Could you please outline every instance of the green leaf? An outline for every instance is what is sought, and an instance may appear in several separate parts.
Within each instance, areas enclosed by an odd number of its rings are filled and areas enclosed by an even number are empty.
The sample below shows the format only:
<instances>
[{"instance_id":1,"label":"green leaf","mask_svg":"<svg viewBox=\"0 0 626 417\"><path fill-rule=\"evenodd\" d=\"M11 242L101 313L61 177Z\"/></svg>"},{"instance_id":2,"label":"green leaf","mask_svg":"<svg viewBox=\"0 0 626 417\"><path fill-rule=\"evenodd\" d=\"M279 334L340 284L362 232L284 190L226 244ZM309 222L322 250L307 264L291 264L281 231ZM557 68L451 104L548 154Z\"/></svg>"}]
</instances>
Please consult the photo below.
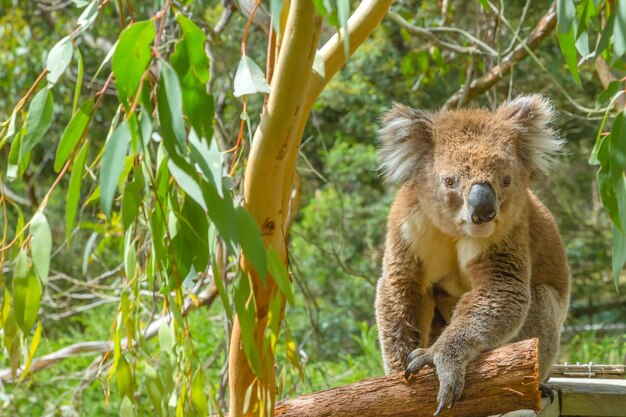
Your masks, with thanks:
<instances>
[{"instance_id":1,"label":"green leaf","mask_svg":"<svg viewBox=\"0 0 626 417\"><path fill-rule=\"evenodd\" d=\"M136 416L136 412L135 407L131 400L129 396L124 396L124 397L121 403L119 416L122 417L134 417Z\"/></svg>"},{"instance_id":2,"label":"green leaf","mask_svg":"<svg viewBox=\"0 0 626 417\"><path fill-rule=\"evenodd\" d=\"M622 57L626 51L626 1L618 1L616 7L615 13L616 17L615 19L613 31L613 49L614 59L618 59Z\"/></svg>"},{"instance_id":3,"label":"green leaf","mask_svg":"<svg viewBox=\"0 0 626 417\"><path fill-rule=\"evenodd\" d=\"M270 87L267 83L263 72L251 58L245 55L241 59L238 66L234 81L234 96L239 97L243 95L247 95L261 92L270 94Z\"/></svg>"},{"instance_id":4,"label":"green leaf","mask_svg":"<svg viewBox=\"0 0 626 417\"><path fill-rule=\"evenodd\" d=\"M164 318L161 323L158 331L158 335L159 345L162 352L171 352L174 347L175 341L175 335L174 328L172 323L168 323Z\"/></svg>"},{"instance_id":5,"label":"green leaf","mask_svg":"<svg viewBox=\"0 0 626 417\"><path fill-rule=\"evenodd\" d=\"M40 342L42 331L42 326L40 321L35 330L29 349L27 362L21 375L19 379L20 382L24 380L29 374L30 368L35 354Z\"/></svg>"},{"instance_id":6,"label":"green leaf","mask_svg":"<svg viewBox=\"0 0 626 417\"><path fill-rule=\"evenodd\" d=\"M91 98L82 103L78 110L72 117L61 137L57 150L54 164L54 168L56 172L60 171L83 135L89 122L93 108L93 98Z\"/></svg>"},{"instance_id":7,"label":"green leaf","mask_svg":"<svg viewBox=\"0 0 626 417\"><path fill-rule=\"evenodd\" d=\"M222 277L223 277L222 272L219 268L216 257L214 252L212 252L211 265L212 271L217 289L225 312L229 320L232 320L232 315L231 306Z\"/></svg>"},{"instance_id":8,"label":"green leaf","mask_svg":"<svg viewBox=\"0 0 626 417\"><path fill-rule=\"evenodd\" d=\"M578 69L577 52L575 43L574 28L572 27L569 32L557 32L559 44L567 65L577 85L581 86L580 79Z\"/></svg>"},{"instance_id":9,"label":"green leaf","mask_svg":"<svg viewBox=\"0 0 626 417\"><path fill-rule=\"evenodd\" d=\"M558 33L565 33L569 32L572 27L573 22L576 15L576 9L575 5L574 0L557 0L557 11Z\"/></svg>"},{"instance_id":10,"label":"green leaf","mask_svg":"<svg viewBox=\"0 0 626 417\"><path fill-rule=\"evenodd\" d=\"M26 133L23 138L19 154L19 160L21 161L25 155L37 145L49 128L51 124L54 111L54 105L52 93L49 89L45 88L37 93L30 104L28 114L26 121Z\"/></svg>"},{"instance_id":11,"label":"green leaf","mask_svg":"<svg viewBox=\"0 0 626 417\"><path fill-rule=\"evenodd\" d=\"M196 271L205 271L209 261L210 252L208 243L209 231L208 218L205 211L193 199L187 198L184 202L182 209L178 217L180 221L180 232L182 232L184 249L192 254L193 266Z\"/></svg>"},{"instance_id":12,"label":"green leaf","mask_svg":"<svg viewBox=\"0 0 626 417\"><path fill-rule=\"evenodd\" d=\"M270 10L272 23L274 27L274 30L280 38L281 32L281 20L283 5L283 0L270 0Z\"/></svg>"},{"instance_id":13,"label":"green leaf","mask_svg":"<svg viewBox=\"0 0 626 417\"><path fill-rule=\"evenodd\" d=\"M168 167L172 175L182 190L205 210L207 210L207 208L202 191L195 177L195 174L190 165L185 162L182 158L179 157L168 160Z\"/></svg>"},{"instance_id":14,"label":"green leaf","mask_svg":"<svg viewBox=\"0 0 626 417\"><path fill-rule=\"evenodd\" d=\"M92 0L90 4L84 10L77 20L77 24L81 26L81 31L83 31L89 27L95 20L98 14L98 10L99 2L98 0Z\"/></svg>"},{"instance_id":15,"label":"green leaf","mask_svg":"<svg viewBox=\"0 0 626 417\"><path fill-rule=\"evenodd\" d=\"M613 98L616 93L620 90L621 83L618 79L613 81L611 81L607 87L598 97L595 104L595 108L598 109L605 106L606 103Z\"/></svg>"},{"instance_id":16,"label":"green leaf","mask_svg":"<svg viewBox=\"0 0 626 417\"><path fill-rule=\"evenodd\" d=\"M90 87L93 82L93 80L97 79L100 73L105 66L112 58L119 43L118 39L113 45L101 63L92 77L92 83L91 81L89 85Z\"/></svg>"},{"instance_id":17,"label":"green leaf","mask_svg":"<svg viewBox=\"0 0 626 417\"><path fill-rule=\"evenodd\" d=\"M337 5L338 19L341 30L341 34L343 39L344 47L344 52L346 60L350 57L350 47L348 27L348 20L350 16L350 4L349 0L337 0Z\"/></svg>"},{"instance_id":18,"label":"green leaf","mask_svg":"<svg viewBox=\"0 0 626 417\"><path fill-rule=\"evenodd\" d=\"M49 225L45 216L40 210L33 217L31 221L29 231L32 236L31 249L34 270L37 276L43 285L46 284L49 272L51 251L52 247L52 237Z\"/></svg>"},{"instance_id":19,"label":"green leaf","mask_svg":"<svg viewBox=\"0 0 626 417\"><path fill-rule=\"evenodd\" d=\"M78 60L77 71L77 78L75 90L74 95L72 111L74 113L76 112L82 88L84 69L84 61L81 53L79 48L76 48L76 52Z\"/></svg>"},{"instance_id":20,"label":"green leaf","mask_svg":"<svg viewBox=\"0 0 626 417\"><path fill-rule=\"evenodd\" d=\"M488 0L479 0L482 7L484 11L488 11L489 9L489 7Z\"/></svg>"},{"instance_id":21,"label":"green leaf","mask_svg":"<svg viewBox=\"0 0 626 417\"><path fill-rule=\"evenodd\" d=\"M208 413L208 401L207 397L204 392L205 375L200 367L196 372L192 380L190 396L191 400L193 406L200 416L206 416Z\"/></svg>"},{"instance_id":22,"label":"green leaf","mask_svg":"<svg viewBox=\"0 0 626 417\"><path fill-rule=\"evenodd\" d=\"M189 135L189 145L192 159L200 168L205 179L214 186L220 196L223 197L222 176L222 165L223 159L217 147L217 142L214 138L208 146L206 141L200 140L193 129L191 129Z\"/></svg>"},{"instance_id":23,"label":"green leaf","mask_svg":"<svg viewBox=\"0 0 626 417\"><path fill-rule=\"evenodd\" d=\"M618 203L614 185L613 184L610 167L610 144L611 140L608 136L603 138L599 146L597 158L601 165L601 166L597 174L597 179L601 200L613 223L622 231L622 226L620 220Z\"/></svg>"},{"instance_id":24,"label":"green leaf","mask_svg":"<svg viewBox=\"0 0 626 417\"><path fill-rule=\"evenodd\" d=\"M47 58L46 68L48 72L47 77L48 83L55 84L64 72L71 61L73 49L73 47L69 37L63 37L50 51Z\"/></svg>"},{"instance_id":25,"label":"green leaf","mask_svg":"<svg viewBox=\"0 0 626 417\"><path fill-rule=\"evenodd\" d=\"M589 44L589 38L587 32L583 32L576 40L575 45L576 49L581 56L583 62L588 58L590 57Z\"/></svg>"},{"instance_id":26,"label":"green leaf","mask_svg":"<svg viewBox=\"0 0 626 417\"><path fill-rule=\"evenodd\" d=\"M294 306L295 304L294 296L291 282L289 278L287 270L283 261L275 248L269 245L266 249L267 265L268 272L272 277L281 291L285 296L290 305Z\"/></svg>"},{"instance_id":27,"label":"green leaf","mask_svg":"<svg viewBox=\"0 0 626 417\"><path fill-rule=\"evenodd\" d=\"M146 380L146 390L154 408L157 412L159 416L163 415L162 407L164 390L163 386L157 373L154 368L147 364L144 364L144 373Z\"/></svg>"},{"instance_id":28,"label":"green leaf","mask_svg":"<svg viewBox=\"0 0 626 417\"><path fill-rule=\"evenodd\" d=\"M125 119L114 131L105 145L100 172L100 184L101 192L100 197L101 207L106 216L110 217L113 199L118 180L124 168L124 160L129 148L131 133Z\"/></svg>"},{"instance_id":29,"label":"green leaf","mask_svg":"<svg viewBox=\"0 0 626 417\"><path fill-rule=\"evenodd\" d=\"M14 138L9 151L7 167L7 177L10 181L15 179L19 176L19 169L20 163L19 156L23 135L25 129L21 129Z\"/></svg>"},{"instance_id":30,"label":"green leaf","mask_svg":"<svg viewBox=\"0 0 626 417\"><path fill-rule=\"evenodd\" d=\"M175 70L166 62L162 61L161 76L159 82L159 89L157 93L159 122L164 139L164 144L171 157L175 152L176 145L183 147L186 140L186 136L183 116L182 99L182 94L179 82Z\"/></svg>"},{"instance_id":31,"label":"green leaf","mask_svg":"<svg viewBox=\"0 0 626 417\"><path fill-rule=\"evenodd\" d=\"M615 287L617 288L620 275L626 261L626 235L621 231L613 224L613 235L612 246L613 250L612 257L612 273Z\"/></svg>"},{"instance_id":32,"label":"green leaf","mask_svg":"<svg viewBox=\"0 0 626 417\"><path fill-rule=\"evenodd\" d=\"M127 109L130 108L138 89L142 77L151 60L151 45L155 36L154 22L151 20L136 22L126 27L121 34L119 38L119 42L112 57L112 70L115 76L116 84L120 101L124 104Z\"/></svg>"},{"instance_id":33,"label":"green leaf","mask_svg":"<svg viewBox=\"0 0 626 417\"><path fill-rule=\"evenodd\" d=\"M24 251L20 251L17 257L14 272L12 286L13 284L13 297L16 322L25 334L29 334L37 318L38 312L41 300L42 291L40 281L34 273L32 269L28 267L28 260Z\"/></svg>"},{"instance_id":34,"label":"green leaf","mask_svg":"<svg viewBox=\"0 0 626 417\"><path fill-rule=\"evenodd\" d=\"M613 123L609 137L610 141L610 172L612 181L615 186L623 177L624 171L626 168L626 126L624 126L624 112L620 112L616 117ZM624 217L626 220L626 212Z\"/></svg>"},{"instance_id":35,"label":"green leaf","mask_svg":"<svg viewBox=\"0 0 626 417\"><path fill-rule=\"evenodd\" d=\"M224 240L231 254L236 256L238 252L236 245L237 237L237 229L236 224L233 220L235 217L233 203L228 193L224 193L223 199L220 197L214 187L207 183L203 183L203 192L208 210L208 214L211 220L215 225L219 233Z\"/></svg>"},{"instance_id":36,"label":"green leaf","mask_svg":"<svg viewBox=\"0 0 626 417\"><path fill-rule=\"evenodd\" d=\"M175 50L170 59L173 67L178 75L181 86L183 101L183 111L189 122L196 131L200 137L211 138L213 129L213 97L207 93L206 83L211 79L208 69L210 64L205 51L206 35L191 20L180 14L176 17L182 29L183 39L176 44Z\"/></svg>"},{"instance_id":37,"label":"green leaf","mask_svg":"<svg viewBox=\"0 0 626 417\"><path fill-rule=\"evenodd\" d=\"M77 155L72 168L66 203L66 236L68 245L69 245L79 201L80 195L82 174L83 172L86 159L88 147L86 142L79 151Z\"/></svg>"},{"instance_id":38,"label":"green leaf","mask_svg":"<svg viewBox=\"0 0 626 417\"><path fill-rule=\"evenodd\" d=\"M252 264L262 282L266 283L266 263L265 248L260 229L258 225L254 219L246 209L238 206L235 210L238 240L245 255Z\"/></svg>"},{"instance_id":39,"label":"green leaf","mask_svg":"<svg viewBox=\"0 0 626 417\"><path fill-rule=\"evenodd\" d=\"M129 280L135 277L137 265L137 255L133 240L132 228L130 228L125 232L124 249L124 266L126 278Z\"/></svg>"},{"instance_id":40,"label":"green leaf","mask_svg":"<svg viewBox=\"0 0 626 417\"><path fill-rule=\"evenodd\" d=\"M131 369L129 364L123 355L121 355L118 361L117 366L115 371L117 387L121 395L125 397L131 397L133 394L133 378Z\"/></svg>"},{"instance_id":41,"label":"green leaf","mask_svg":"<svg viewBox=\"0 0 626 417\"><path fill-rule=\"evenodd\" d=\"M87 241L83 254L82 271L83 275L87 274L89 262L90 258L95 246L98 236L98 232L92 233Z\"/></svg>"},{"instance_id":42,"label":"green leaf","mask_svg":"<svg viewBox=\"0 0 626 417\"><path fill-rule=\"evenodd\" d=\"M137 217L142 200L141 193L144 187L143 177L139 178L142 174L140 169L135 169L135 179L125 184L122 200L122 218L124 229L128 230Z\"/></svg>"},{"instance_id":43,"label":"green leaf","mask_svg":"<svg viewBox=\"0 0 626 417\"><path fill-rule=\"evenodd\" d=\"M184 41L178 43L174 55L184 47L186 54L186 58L191 71L198 80L202 83L208 82L210 78L209 67L209 60L205 52L206 35L202 31L193 21L181 14L177 14L176 18L181 27L183 35Z\"/></svg>"},{"instance_id":44,"label":"green leaf","mask_svg":"<svg viewBox=\"0 0 626 417\"><path fill-rule=\"evenodd\" d=\"M595 53L595 58L600 57L602 53L608 46L613 33L613 29L615 20L616 13L612 13L608 18L605 25L596 48Z\"/></svg>"},{"instance_id":45,"label":"green leaf","mask_svg":"<svg viewBox=\"0 0 626 417\"><path fill-rule=\"evenodd\" d=\"M256 317L254 299L251 295L251 290L248 276L241 272L237 278L234 296L234 303L241 330L242 345L248 362L255 375L262 378L263 372L260 355L254 339L256 324Z\"/></svg>"}]
</instances>

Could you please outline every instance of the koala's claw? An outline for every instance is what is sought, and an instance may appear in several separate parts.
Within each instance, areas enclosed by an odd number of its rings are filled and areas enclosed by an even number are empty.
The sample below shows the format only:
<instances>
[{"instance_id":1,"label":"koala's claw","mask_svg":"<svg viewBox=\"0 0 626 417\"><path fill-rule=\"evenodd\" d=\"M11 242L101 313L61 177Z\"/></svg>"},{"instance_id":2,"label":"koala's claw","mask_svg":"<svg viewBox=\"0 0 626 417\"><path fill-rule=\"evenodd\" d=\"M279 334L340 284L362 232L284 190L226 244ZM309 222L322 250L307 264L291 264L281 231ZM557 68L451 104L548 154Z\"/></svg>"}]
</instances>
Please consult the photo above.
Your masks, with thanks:
<instances>
[{"instance_id":1,"label":"koala's claw","mask_svg":"<svg viewBox=\"0 0 626 417\"><path fill-rule=\"evenodd\" d=\"M539 385L539 389L541 393L541 397L546 397L550 399L550 403L553 403L554 399L554 393L551 387L545 384L541 383Z\"/></svg>"},{"instance_id":2,"label":"koala's claw","mask_svg":"<svg viewBox=\"0 0 626 417\"><path fill-rule=\"evenodd\" d=\"M408 380L411 375L417 373L422 368L426 365L433 366L434 364L432 355L428 349L417 348L408 355L407 360L408 365L404 373L405 380Z\"/></svg>"},{"instance_id":3,"label":"koala's claw","mask_svg":"<svg viewBox=\"0 0 626 417\"><path fill-rule=\"evenodd\" d=\"M456 402L461 396L464 386L464 372L461 371L457 374L450 374L446 372L439 373L440 387L437 399L438 401L438 407L434 414L437 415L447 403L449 409L453 407Z\"/></svg>"}]
</instances>

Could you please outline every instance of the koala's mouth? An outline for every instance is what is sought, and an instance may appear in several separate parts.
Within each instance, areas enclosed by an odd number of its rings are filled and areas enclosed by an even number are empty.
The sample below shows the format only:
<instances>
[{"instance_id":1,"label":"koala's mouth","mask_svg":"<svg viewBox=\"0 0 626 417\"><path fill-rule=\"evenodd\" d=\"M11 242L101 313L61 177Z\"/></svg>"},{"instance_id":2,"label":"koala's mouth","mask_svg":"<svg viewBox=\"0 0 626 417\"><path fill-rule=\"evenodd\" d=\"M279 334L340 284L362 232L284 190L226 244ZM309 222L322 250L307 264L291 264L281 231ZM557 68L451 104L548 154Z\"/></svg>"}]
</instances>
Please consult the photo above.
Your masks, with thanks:
<instances>
[{"instance_id":1,"label":"koala's mouth","mask_svg":"<svg viewBox=\"0 0 626 417\"><path fill-rule=\"evenodd\" d=\"M495 229L495 221L490 221L490 222L479 224L469 223L465 223L463 226L464 232L469 236L477 238L483 238L487 237L491 235Z\"/></svg>"}]
</instances>

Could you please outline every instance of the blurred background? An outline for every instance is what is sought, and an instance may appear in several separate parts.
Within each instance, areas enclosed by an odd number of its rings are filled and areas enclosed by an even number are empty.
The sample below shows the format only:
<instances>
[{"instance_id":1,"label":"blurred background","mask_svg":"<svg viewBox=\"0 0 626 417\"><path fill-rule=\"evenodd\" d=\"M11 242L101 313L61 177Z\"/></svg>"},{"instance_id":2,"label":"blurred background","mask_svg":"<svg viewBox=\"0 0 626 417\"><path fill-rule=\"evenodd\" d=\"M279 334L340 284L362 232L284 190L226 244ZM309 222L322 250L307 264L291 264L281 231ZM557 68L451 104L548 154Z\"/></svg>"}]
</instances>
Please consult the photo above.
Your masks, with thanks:
<instances>
[{"instance_id":1,"label":"blurred background","mask_svg":"<svg viewBox=\"0 0 626 417\"><path fill-rule=\"evenodd\" d=\"M504 54L487 56L452 50L401 28L400 19L419 27L462 28L497 51L506 51L516 36L526 38L551 5L544 1L508 1L495 4L502 14L485 12L480 2L399 0L391 6L399 18L387 17L332 81L317 102L302 141L298 170L300 177L300 209L289 234L290 262L296 293L295 307L287 307L285 330L292 335L301 367L293 365L284 351L278 351L279 396L286 397L348 383L383 373L375 325L373 304L376 282L380 274L386 217L395 190L384 188L378 175L375 139L379 116L395 101L436 111L464 85L498 63ZM599 198L595 177L598 168L587 164L602 117L582 110L594 107L595 99L604 88L592 68L581 72L581 88L574 83L561 53L554 32L504 78L467 105L492 108L513 95L538 92L552 99L558 112L557 129L567 140L566 150L552 174L537 180L533 188L555 215L564 241L573 277L571 308L563 335L560 361L624 364L626 352L626 299L622 274L619 293L611 276L611 225ZM83 341L110 340L112 323L120 298L121 246L124 234L120 220L109 222L92 206L80 211L80 223L69 248L63 243L65 230L64 212L66 181L51 197L46 214L51 225L54 243L51 274L40 312L44 330L37 356ZM46 54L60 38L71 31L81 11L69 0L14 1L0 0L0 120L8 119L17 101L23 96L45 65ZM18 385L0 382L0 415L61 415L79 412L80 416L118 414L104 376L87 380L83 372L97 357L88 355L66 359ZM208 52L212 62L210 87L215 99L216 129L223 151L233 146L239 129L241 100L233 96L233 79L240 56L240 44L247 18L235 3L199 0L177 5L205 30L214 29L227 8L233 12L223 30L209 38ZM6 194L30 215L56 176L51 167L59 137L70 116L77 69L73 63L55 91L56 119L41 146L35 149L29 169L21 180L3 183ZM204 365L217 402L224 397L228 323L219 302L207 309L200 309L188 315L198 356L206 358ZM100 90L105 79L94 76L120 31L116 15L110 7L79 40L84 61L84 88ZM104 99L89 133L94 142L105 140L117 102L111 89L111 100ZM251 26L246 49L257 63L265 62L267 39L260 23ZM160 1L131 1L137 14L149 18L160 8ZM258 120L263 96L248 97L248 110L253 128ZM471 46L462 36L445 30L436 35L452 44ZM0 162L8 160L8 146L0 149ZM336 30L328 26L322 35L326 39ZM8 358L0 354L0 366L8 367ZM502 22L504 17L515 32Z\"/></svg>"}]
</instances>

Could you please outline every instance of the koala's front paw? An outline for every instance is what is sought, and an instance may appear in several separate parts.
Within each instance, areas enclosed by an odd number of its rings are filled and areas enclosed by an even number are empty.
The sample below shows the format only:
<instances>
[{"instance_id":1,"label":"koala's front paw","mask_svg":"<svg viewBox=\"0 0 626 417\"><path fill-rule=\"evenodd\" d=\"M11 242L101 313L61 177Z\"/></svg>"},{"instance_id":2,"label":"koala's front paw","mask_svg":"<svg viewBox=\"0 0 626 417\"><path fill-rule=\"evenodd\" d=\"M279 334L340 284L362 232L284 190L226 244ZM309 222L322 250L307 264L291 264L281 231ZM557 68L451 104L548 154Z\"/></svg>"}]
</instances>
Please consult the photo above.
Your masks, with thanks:
<instances>
[{"instance_id":1,"label":"koala's front paw","mask_svg":"<svg viewBox=\"0 0 626 417\"><path fill-rule=\"evenodd\" d=\"M457 362L440 357L435 357L435 364L436 370L440 384L440 386L437 398L438 407L434 415L437 415L447 403L449 408L453 407L456 401L460 398L464 388L465 376L465 366Z\"/></svg>"},{"instance_id":2,"label":"koala's front paw","mask_svg":"<svg viewBox=\"0 0 626 417\"><path fill-rule=\"evenodd\" d=\"M446 357L446 356L434 351L433 347L426 349L418 348L409 354L407 360L408 364L404 374L405 379L416 373L426 365L434 366L436 370L440 384L437 400L438 406L434 415L438 414L447 403L450 409L460 397L464 389L465 371L465 366L461 363Z\"/></svg>"}]
</instances>

